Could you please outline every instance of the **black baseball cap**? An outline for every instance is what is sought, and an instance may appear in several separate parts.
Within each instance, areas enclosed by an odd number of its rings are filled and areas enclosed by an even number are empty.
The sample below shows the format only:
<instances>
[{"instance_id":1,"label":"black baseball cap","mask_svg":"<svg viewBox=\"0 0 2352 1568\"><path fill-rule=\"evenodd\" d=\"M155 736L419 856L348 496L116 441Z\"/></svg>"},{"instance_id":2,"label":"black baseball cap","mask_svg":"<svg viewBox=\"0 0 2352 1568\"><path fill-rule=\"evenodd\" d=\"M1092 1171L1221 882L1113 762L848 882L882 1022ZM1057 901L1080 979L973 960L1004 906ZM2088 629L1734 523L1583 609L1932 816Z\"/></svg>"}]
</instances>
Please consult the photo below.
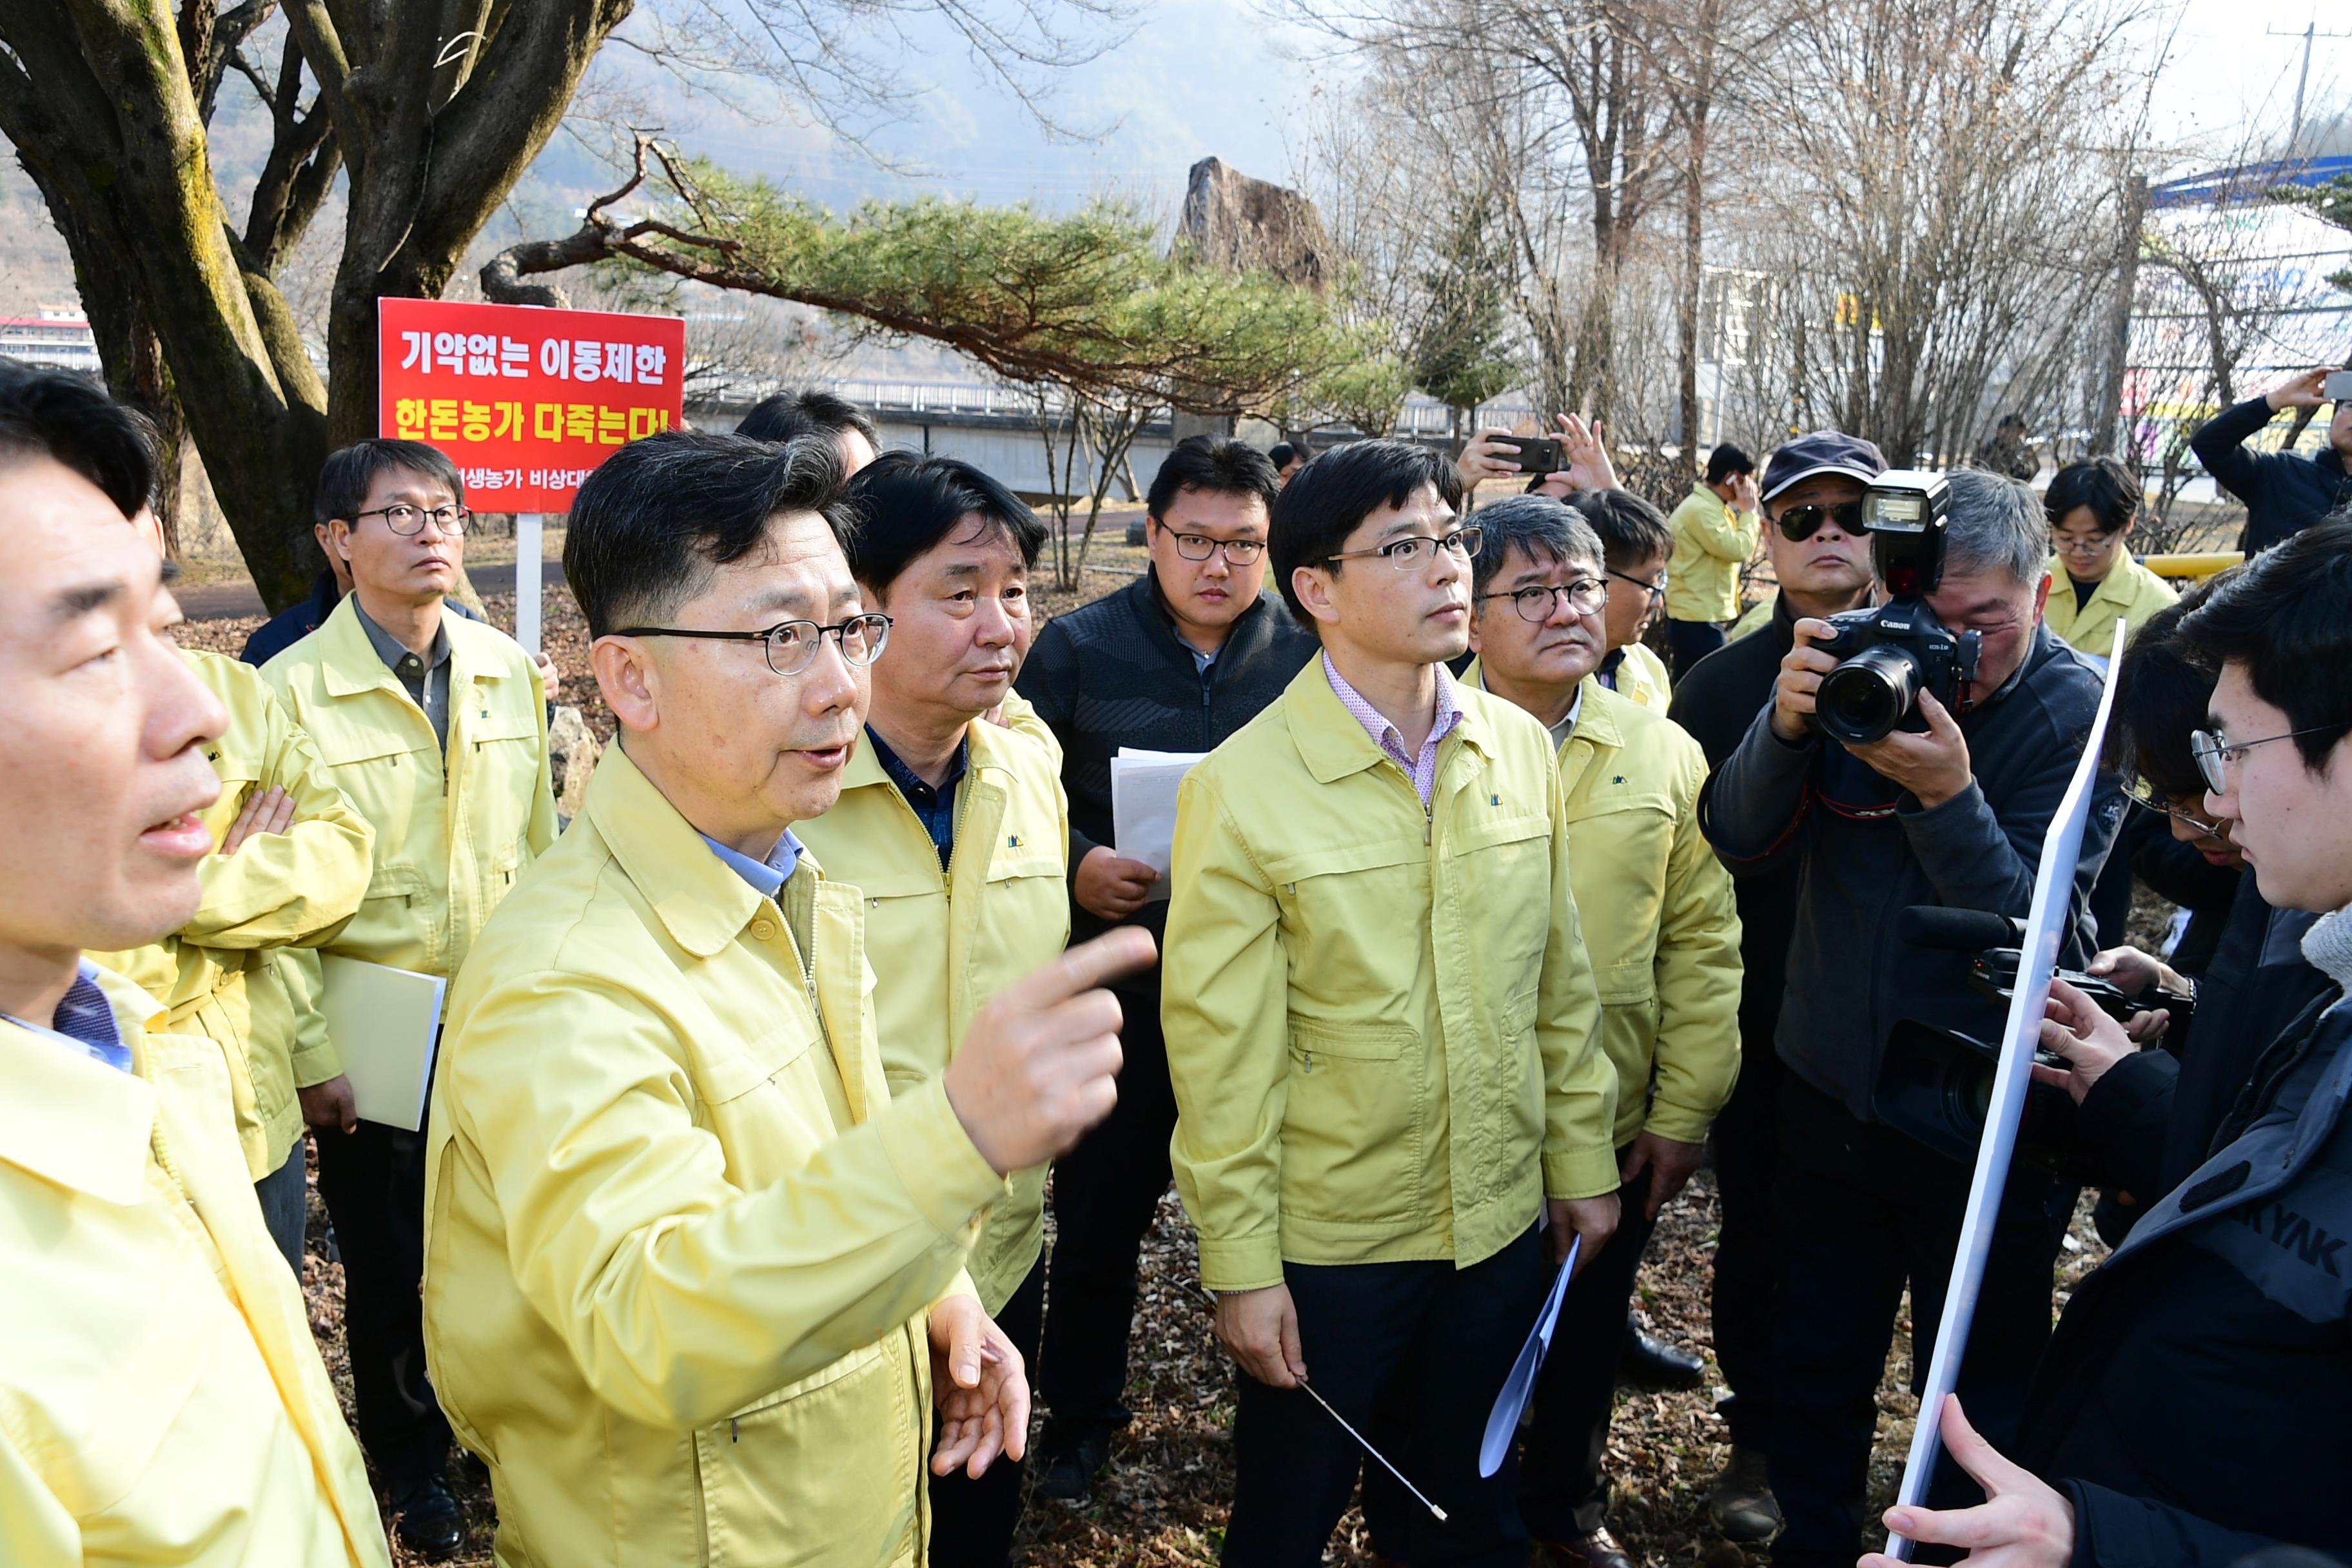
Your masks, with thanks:
<instances>
[{"instance_id":1,"label":"black baseball cap","mask_svg":"<svg viewBox=\"0 0 2352 1568\"><path fill-rule=\"evenodd\" d=\"M1833 431L1816 431L1799 436L1772 453L1763 477L1759 497L1766 501L1809 478L1826 472L1845 475L1866 484L1885 471L1887 465L1875 443Z\"/></svg>"}]
</instances>

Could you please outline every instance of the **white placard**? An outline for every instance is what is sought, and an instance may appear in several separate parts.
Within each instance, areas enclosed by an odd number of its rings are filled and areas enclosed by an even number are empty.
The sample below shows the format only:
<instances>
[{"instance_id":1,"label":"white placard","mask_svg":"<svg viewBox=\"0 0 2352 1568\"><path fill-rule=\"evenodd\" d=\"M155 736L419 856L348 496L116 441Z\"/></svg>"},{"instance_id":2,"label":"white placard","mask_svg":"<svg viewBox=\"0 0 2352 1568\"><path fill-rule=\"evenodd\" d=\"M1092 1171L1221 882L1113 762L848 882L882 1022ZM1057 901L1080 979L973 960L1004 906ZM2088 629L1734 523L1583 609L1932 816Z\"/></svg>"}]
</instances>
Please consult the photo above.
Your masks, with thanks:
<instances>
[{"instance_id":1,"label":"white placard","mask_svg":"<svg viewBox=\"0 0 2352 1568\"><path fill-rule=\"evenodd\" d=\"M515 638L528 652L537 655L541 647L542 538L542 516L538 512L517 514L515 521Z\"/></svg>"},{"instance_id":2,"label":"white placard","mask_svg":"<svg viewBox=\"0 0 2352 1568\"><path fill-rule=\"evenodd\" d=\"M352 1088L359 1118L414 1131L424 1126L446 983L439 977L328 953L321 958L320 1012Z\"/></svg>"},{"instance_id":3,"label":"white placard","mask_svg":"<svg viewBox=\"0 0 2352 1568\"><path fill-rule=\"evenodd\" d=\"M2053 973L2072 900L2075 876L2115 691L2115 676L2126 639L2126 624L2118 619L2105 674L2101 700L2077 766L2044 840L1996 1075L1936 1342L1896 1505L1921 1506L1940 1452L1939 1420L1947 1397L1953 1392L1969 1333L2016 1142ZM1890 1535L1887 1552L1902 1561L1910 1561L1911 1542Z\"/></svg>"},{"instance_id":4,"label":"white placard","mask_svg":"<svg viewBox=\"0 0 2352 1568\"><path fill-rule=\"evenodd\" d=\"M1116 854L1151 865L1160 874L1148 900L1165 900L1170 895L1169 876L1179 787L1186 773L1207 753L1160 752L1122 747L1111 762Z\"/></svg>"}]
</instances>

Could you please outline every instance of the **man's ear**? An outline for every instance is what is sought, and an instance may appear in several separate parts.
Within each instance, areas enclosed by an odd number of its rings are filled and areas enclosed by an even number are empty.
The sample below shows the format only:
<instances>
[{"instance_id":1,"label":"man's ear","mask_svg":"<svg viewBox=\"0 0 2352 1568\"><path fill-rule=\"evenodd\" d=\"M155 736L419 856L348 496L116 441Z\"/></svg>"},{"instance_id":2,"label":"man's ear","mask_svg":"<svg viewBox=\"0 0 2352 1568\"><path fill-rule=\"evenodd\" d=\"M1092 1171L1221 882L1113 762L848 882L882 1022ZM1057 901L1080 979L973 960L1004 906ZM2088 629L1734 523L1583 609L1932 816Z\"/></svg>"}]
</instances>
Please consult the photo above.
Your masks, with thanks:
<instances>
[{"instance_id":1,"label":"man's ear","mask_svg":"<svg viewBox=\"0 0 2352 1568\"><path fill-rule=\"evenodd\" d=\"M2033 622L2037 624L2042 620L2053 583L2052 575L2045 570L2041 578L2036 592L2032 617Z\"/></svg>"},{"instance_id":2,"label":"man's ear","mask_svg":"<svg viewBox=\"0 0 2352 1568\"><path fill-rule=\"evenodd\" d=\"M647 732L658 727L659 679L643 640L609 635L596 639L591 646L591 666L600 690L622 729Z\"/></svg>"},{"instance_id":3,"label":"man's ear","mask_svg":"<svg viewBox=\"0 0 2352 1568\"><path fill-rule=\"evenodd\" d=\"M1291 586L1301 605L1318 622L1336 624L1339 617L1331 595L1331 575L1334 568L1322 566L1303 565L1294 568Z\"/></svg>"},{"instance_id":4,"label":"man's ear","mask_svg":"<svg viewBox=\"0 0 2352 1568\"><path fill-rule=\"evenodd\" d=\"M326 535L323 542L330 556L339 558L349 565L352 558L347 546L352 526L346 520L333 519L324 525Z\"/></svg>"},{"instance_id":5,"label":"man's ear","mask_svg":"<svg viewBox=\"0 0 2352 1568\"><path fill-rule=\"evenodd\" d=\"M1474 601L1468 623L1469 651L1475 656L1483 653L1481 631L1486 606Z\"/></svg>"}]
</instances>

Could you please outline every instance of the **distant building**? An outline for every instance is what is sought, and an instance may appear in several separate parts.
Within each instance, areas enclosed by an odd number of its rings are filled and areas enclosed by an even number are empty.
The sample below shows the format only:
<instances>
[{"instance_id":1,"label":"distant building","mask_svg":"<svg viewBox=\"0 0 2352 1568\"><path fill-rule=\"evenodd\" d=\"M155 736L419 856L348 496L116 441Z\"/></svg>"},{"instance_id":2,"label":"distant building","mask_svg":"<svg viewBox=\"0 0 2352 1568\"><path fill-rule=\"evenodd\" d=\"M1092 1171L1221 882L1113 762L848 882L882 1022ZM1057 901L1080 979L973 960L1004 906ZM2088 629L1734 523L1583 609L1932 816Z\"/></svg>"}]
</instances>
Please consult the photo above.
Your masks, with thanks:
<instances>
[{"instance_id":1,"label":"distant building","mask_svg":"<svg viewBox=\"0 0 2352 1568\"><path fill-rule=\"evenodd\" d=\"M39 306L37 314L30 317L0 317L0 355L29 363L96 374L101 374L101 363L89 321L76 309L58 306Z\"/></svg>"}]
</instances>

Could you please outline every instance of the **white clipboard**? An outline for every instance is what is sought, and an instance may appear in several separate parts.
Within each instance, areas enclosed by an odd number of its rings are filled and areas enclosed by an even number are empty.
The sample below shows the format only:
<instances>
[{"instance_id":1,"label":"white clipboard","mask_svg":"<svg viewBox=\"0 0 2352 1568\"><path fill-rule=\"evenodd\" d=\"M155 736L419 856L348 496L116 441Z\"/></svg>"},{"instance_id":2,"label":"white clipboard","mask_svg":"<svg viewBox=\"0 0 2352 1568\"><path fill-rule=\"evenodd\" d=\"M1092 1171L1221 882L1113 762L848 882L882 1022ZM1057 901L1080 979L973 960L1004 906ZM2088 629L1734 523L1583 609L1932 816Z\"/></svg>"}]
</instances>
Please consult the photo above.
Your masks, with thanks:
<instances>
[{"instance_id":1,"label":"white clipboard","mask_svg":"<svg viewBox=\"0 0 2352 1568\"><path fill-rule=\"evenodd\" d=\"M424 1127L446 982L443 978L329 953L321 957L320 1012L351 1082L359 1119L415 1131Z\"/></svg>"}]
</instances>

